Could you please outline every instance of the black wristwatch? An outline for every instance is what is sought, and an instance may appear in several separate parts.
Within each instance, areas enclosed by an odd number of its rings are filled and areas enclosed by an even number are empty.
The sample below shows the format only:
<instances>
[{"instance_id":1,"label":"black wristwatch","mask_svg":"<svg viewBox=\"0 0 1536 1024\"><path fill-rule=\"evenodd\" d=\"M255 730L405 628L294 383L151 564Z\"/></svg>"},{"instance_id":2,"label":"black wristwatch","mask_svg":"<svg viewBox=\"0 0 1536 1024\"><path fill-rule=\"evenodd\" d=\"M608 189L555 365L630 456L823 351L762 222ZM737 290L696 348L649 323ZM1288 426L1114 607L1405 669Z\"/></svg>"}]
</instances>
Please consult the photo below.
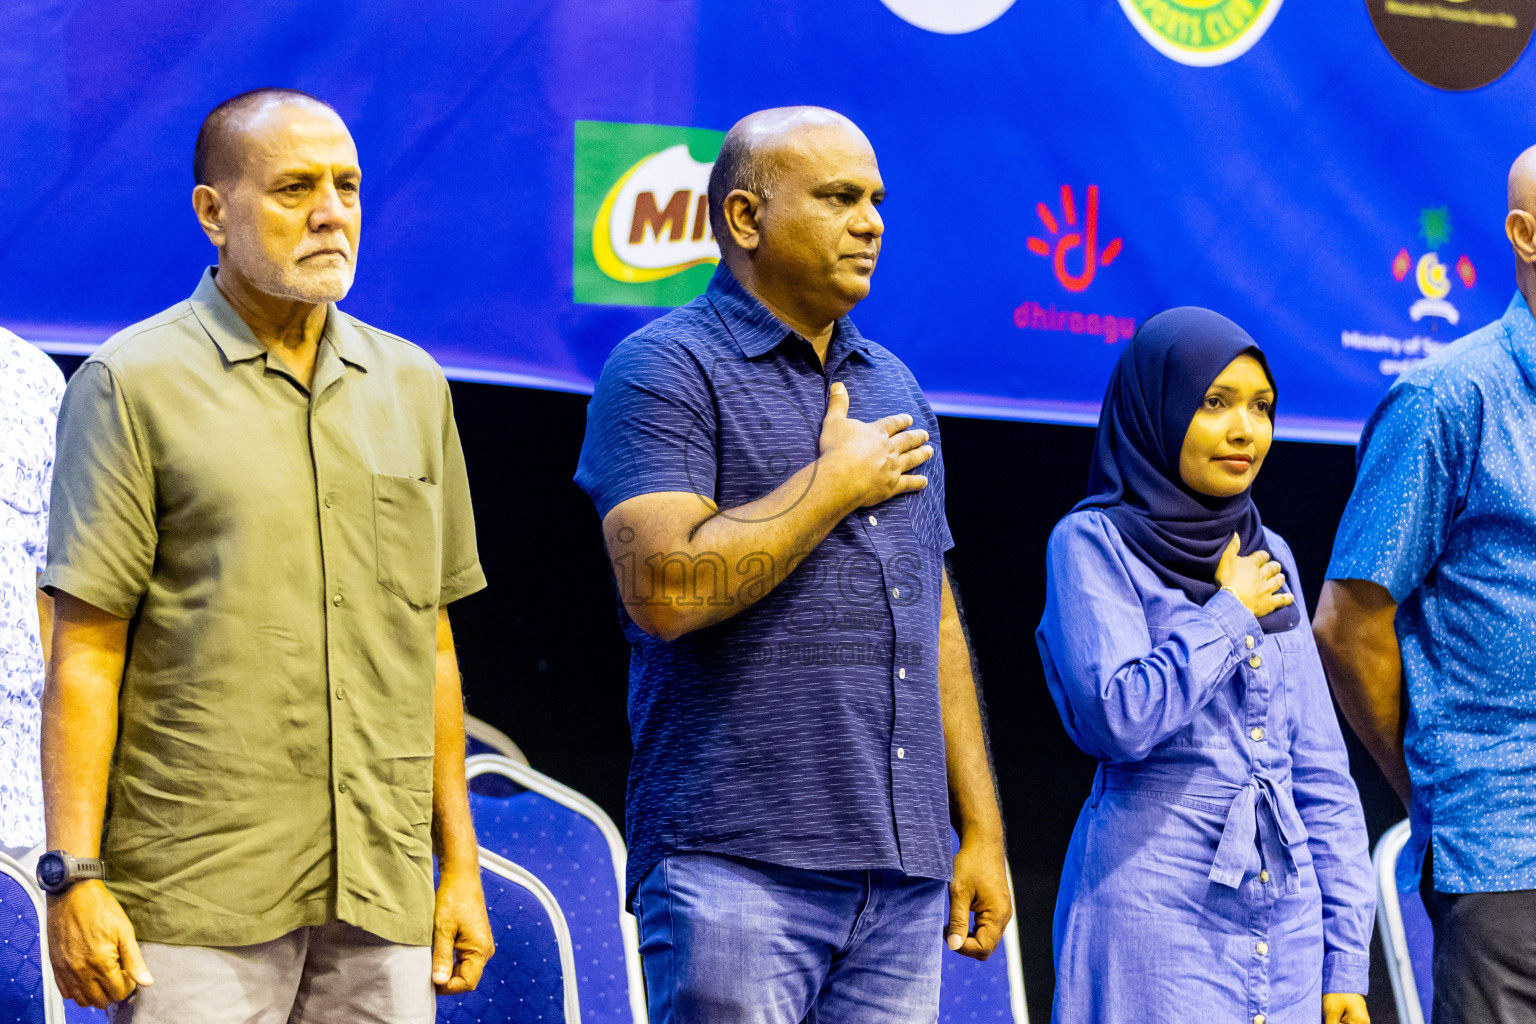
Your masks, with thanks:
<instances>
[{"instance_id":1,"label":"black wristwatch","mask_svg":"<svg viewBox=\"0 0 1536 1024\"><path fill-rule=\"evenodd\" d=\"M104 863L100 860L91 858L76 858L62 851L54 850L42 854L36 865L36 879L40 887L51 896L62 894L77 882L90 879L105 879Z\"/></svg>"}]
</instances>

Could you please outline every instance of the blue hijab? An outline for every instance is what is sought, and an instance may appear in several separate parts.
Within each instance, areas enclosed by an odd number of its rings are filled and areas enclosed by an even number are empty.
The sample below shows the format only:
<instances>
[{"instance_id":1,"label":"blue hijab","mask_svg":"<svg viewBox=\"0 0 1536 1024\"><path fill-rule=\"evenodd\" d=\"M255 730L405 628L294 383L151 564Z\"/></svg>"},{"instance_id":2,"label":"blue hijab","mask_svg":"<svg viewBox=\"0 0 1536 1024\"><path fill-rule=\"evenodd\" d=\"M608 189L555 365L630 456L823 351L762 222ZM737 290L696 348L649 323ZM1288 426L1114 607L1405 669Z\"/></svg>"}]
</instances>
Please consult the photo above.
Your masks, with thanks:
<instances>
[{"instance_id":1,"label":"blue hijab","mask_svg":"<svg viewBox=\"0 0 1536 1024\"><path fill-rule=\"evenodd\" d=\"M1115 524L1126 546L1169 585L1202 605L1218 592L1215 571L1223 551L1235 532L1239 537L1243 556L1266 547L1260 516L1248 491L1227 499L1200 494L1183 483L1178 467L1184 436L1211 383L1238 355L1249 354L1260 362L1273 388L1273 378L1261 349L1241 327L1220 314L1198 307L1177 307L1143 321L1113 369L1104 400L1089 477L1088 496L1073 509L1100 508ZM1267 633L1287 631L1299 623L1299 609L1293 604L1265 615L1259 622Z\"/></svg>"}]
</instances>

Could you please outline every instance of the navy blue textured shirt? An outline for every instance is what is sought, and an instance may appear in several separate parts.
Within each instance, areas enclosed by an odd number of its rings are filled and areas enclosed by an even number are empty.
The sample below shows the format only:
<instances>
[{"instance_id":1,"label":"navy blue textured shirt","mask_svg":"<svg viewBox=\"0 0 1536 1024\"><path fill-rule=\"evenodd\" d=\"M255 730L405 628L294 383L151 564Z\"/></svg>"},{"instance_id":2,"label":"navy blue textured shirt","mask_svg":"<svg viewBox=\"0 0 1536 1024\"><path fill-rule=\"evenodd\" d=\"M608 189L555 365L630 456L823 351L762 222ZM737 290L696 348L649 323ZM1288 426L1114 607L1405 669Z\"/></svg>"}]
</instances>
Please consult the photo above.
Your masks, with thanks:
<instances>
[{"instance_id":1,"label":"navy blue textured shirt","mask_svg":"<svg viewBox=\"0 0 1536 1024\"><path fill-rule=\"evenodd\" d=\"M652 637L620 611L631 649L629 713L634 745L626 807L629 891L663 856L680 851L726 854L811 870L896 869L913 876L948 879L951 871L951 842L937 665L943 554L953 544L944 514L943 460L937 421L911 373L892 353L862 337L847 316L838 321L823 367L809 344L749 295L722 264L704 295L626 338L609 357L595 389L576 478L603 516L626 499L649 493L687 491L707 496L727 513L772 491L816 458L830 384L841 380L849 391L851 417L866 421L904 412L930 434L936 455L920 468L929 485L846 516L778 587L744 612L668 643ZM613 563L618 587L651 596L651 567L621 552ZM700 556L693 601L715 598L713 575ZM675 565L667 595L679 596L685 566Z\"/></svg>"}]
</instances>

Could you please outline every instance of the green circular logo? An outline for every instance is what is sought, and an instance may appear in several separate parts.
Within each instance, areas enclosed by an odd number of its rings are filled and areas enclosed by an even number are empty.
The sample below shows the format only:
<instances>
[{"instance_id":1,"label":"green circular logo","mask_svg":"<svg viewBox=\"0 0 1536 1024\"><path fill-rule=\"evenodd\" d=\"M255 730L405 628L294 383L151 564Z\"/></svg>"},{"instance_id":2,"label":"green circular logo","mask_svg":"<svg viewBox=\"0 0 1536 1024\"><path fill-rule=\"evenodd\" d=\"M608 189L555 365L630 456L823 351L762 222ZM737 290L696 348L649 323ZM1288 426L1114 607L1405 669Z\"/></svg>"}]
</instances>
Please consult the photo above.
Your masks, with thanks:
<instances>
[{"instance_id":1,"label":"green circular logo","mask_svg":"<svg viewBox=\"0 0 1536 1024\"><path fill-rule=\"evenodd\" d=\"M1121 8L1143 38L1166 57L1190 66L1213 66L1228 62L1242 55L1264 34L1280 8L1282 0L1120 0Z\"/></svg>"}]
</instances>

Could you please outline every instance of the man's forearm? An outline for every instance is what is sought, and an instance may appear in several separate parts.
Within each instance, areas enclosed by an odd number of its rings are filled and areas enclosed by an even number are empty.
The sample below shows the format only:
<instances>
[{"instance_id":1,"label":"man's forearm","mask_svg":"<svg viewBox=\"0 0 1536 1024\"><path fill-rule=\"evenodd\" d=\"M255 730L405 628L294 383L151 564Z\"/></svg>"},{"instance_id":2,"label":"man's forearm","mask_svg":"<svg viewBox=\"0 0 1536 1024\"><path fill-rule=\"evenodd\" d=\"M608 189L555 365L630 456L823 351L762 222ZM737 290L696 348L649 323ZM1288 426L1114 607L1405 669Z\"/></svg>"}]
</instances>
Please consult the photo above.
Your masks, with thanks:
<instances>
[{"instance_id":1,"label":"man's forearm","mask_svg":"<svg viewBox=\"0 0 1536 1024\"><path fill-rule=\"evenodd\" d=\"M1406 806L1410 801L1410 781L1403 748L1405 719L1400 663L1385 660L1358 658L1337 650L1331 650L1322 657L1342 714Z\"/></svg>"},{"instance_id":2,"label":"man's forearm","mask_svg":"<svg viewBox=\"0 0 1536 1024\"><path fill-rule=\"evenodd\" d=\"M695 530L691 540L694 551L717 551L733 557L733 563L752 553L765 552L778 564L788 567L815 548L840 521L857 507L857 497L837 484L820 459L790 477L788 481L763 498L739 507L711 515Z\"/></svg>"},{"instance_id":3,"label":"man's forearm","mask_svg":"<svg viewBox=\"0 0 1536 1024\"><path fill-rule=\"evenodd\" d=\"M478 849L469 807L465 769L464 721L461 680L446 609L439 611L434 690L433 836L434 849L442 871L478 871Z\"/></svg>"},{"instance_id":4,"label":"man's forearm","mask_svg":"<svg viewBox=\"0 0 1536 1024\"><path fill-rule=\"evenodd\" d=\"M53 600L46 592L39 588L36 592L36 601L38 613L39 629L39 636L45 668L51 659L53 624Z\"/></svg>"},{"instance_id":5,"label":"man's forearm","mask_svg":"<svg viewBox=\"0 0 1536 1024\"><path fill-rule=\"evenodd\" d=\"M962 843L1003 841L1003 826L988 752L979 696L973 672L970 654L956 603L946 574L943 584L940 630L938 671L949 790Z\"/></svg>"},{"instance_id":6,"label":"man's forearm","mask_svg":"<svg viewBox=\"0 0 1536 1024\"><path fill-rule=\"evenodd\" d=\"M1326 581L1314 621L1314 631L1326 673L1341 712L1406 806L1410 801L1410 782L1403 747L1406 713L1400 651L1395 631L1396 605L1381 587L1366 581Z\"/></svg>"},{"instance_id":7,"label":"man's forearm","mask_svg":"<svg viewBox=\"0 0 1536 1024\"><path fill-rule=\"evenodd\" d=\"M109 772L118 730L118 699L127 649L127 622L60 592L55 603L54 644L42 701L41 756L48 847L82 857L99 857Z\"/></svg>"},{"instance_id":8,"label":"man's forearm","mask_svg":"<svg viewBox=\"0 0 1536 1024\"><path fill-rule=\"evenodd\" d=\"M697 518L668 551L646 550L644 538L668 535L665 528L619 509L604 526L622 599L635 619L668 639L723 621L755 604L781 583L842 519L857 508L857 498L839 486L820 459L801 469L766 497L724 511L705 504L698 495L679 495L678 504L691 509ZM684 509L666 508L650 513L669 520Z\"/></svg>"}]
</instances>

